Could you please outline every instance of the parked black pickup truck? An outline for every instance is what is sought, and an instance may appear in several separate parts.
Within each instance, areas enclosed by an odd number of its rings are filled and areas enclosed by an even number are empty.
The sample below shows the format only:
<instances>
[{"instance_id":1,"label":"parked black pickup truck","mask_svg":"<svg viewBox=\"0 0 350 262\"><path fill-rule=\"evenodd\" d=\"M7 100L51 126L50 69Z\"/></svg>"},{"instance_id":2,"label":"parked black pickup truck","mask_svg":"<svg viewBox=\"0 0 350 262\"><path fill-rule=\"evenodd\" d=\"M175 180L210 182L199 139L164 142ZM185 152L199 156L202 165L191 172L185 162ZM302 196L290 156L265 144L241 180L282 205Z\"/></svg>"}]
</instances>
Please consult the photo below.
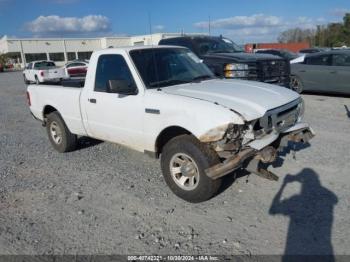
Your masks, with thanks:
<instances>
[{"instance_id":1,"label":"parked black pickup truck","mask_svg":"<svg viewBox=\"0 0 350 262\"><path fill-rule=\"evenodd\" d=\"M259 81L269 83L274 83L282 86L289 87L290 83L290 65L288 61L280 57L272 55L247 53L230 39L222 37L204 36L183 36L181 37L169 38L160 40L159 45L170 45L183 46L188 48L192 51L218 76L228 78L235 78Z\"/></svg>"}]
</instances>

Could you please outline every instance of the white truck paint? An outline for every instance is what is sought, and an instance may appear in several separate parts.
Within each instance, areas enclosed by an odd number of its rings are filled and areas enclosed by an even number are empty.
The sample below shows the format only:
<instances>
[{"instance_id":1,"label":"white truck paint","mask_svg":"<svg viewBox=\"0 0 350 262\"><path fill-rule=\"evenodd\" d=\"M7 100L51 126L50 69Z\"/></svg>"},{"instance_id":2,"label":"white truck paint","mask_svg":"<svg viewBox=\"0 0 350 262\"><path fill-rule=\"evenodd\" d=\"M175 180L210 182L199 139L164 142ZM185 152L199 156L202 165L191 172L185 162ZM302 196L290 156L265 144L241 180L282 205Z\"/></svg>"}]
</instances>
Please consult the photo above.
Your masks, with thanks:
<instances>
[{"instance_id":1,"label":"white truck paint","mask_svg":"<svg viewBox=\"0 0 350 262\"><path fill-rule=\"evenodd\" d=\"M34 83L38 84L46 82L57 82L68 77L66 73L65 68L61 67L57 67L53 61L49 61L43 60L41 61L35 61L28 64L23 72L24 80L26 84L32 82L36 82Z\"/></svg>"},{"instance_id":2,"label":"white truck paint","mask_svg":"<svg viewBox=\"0 0 350 262\"><path fill-rule=\"evenodd\" d=\"M206 147L223 159L220 163L202 169L201 165L191 153L186 153L180 161L187 163L169 170L179 188L171 187L174 193L186 200L196 202L208 199L214 192L204 193L197 193L202 183L207 183L205 176L215 180L242 165L252 157L261 159L266 162L268 157L273 158L274 154L269 154L269 149L275 152L271 145L279 139L284 140L305 141L313 136L313 132L306 123L302 123L303 103L298 94L286 88L258 82L235 80L211 79L151 89L146 86L145 81L130 54L134 50L143 52L151 49L156 52L162 49L172 52L182 52L181 55L186 55L187 49L166 46L150 47L141 47L107 49L93 53L83 89L53 85L28 86L28 94L30 101L30 109L35 118L40 120L45 124L50 124L50 113L57 111L70 132L75 135L91 137L124 145L141 152L152 152L156 155L162 154L162 164L166 159L167 152L162 151L176 137L185 134L178 130L185 130L197 147ZM118 55L124 59L137 88L136 93L128 94L95 91L95 85L99 59L109 55ZM200 185L193 190L188 189L195 180ZM192 171L198 175L196 179L191 175ZM168 139L164 143L160 149L162 139ZM162 165L163 174L168 172ZM183 184L190 181L187 189ZM50 127L48 126L48 132L50 137ZM174 176L171 170L176 170ZM258 168L255 173L260 174ZM170 129L169 134L164 134ZM193 191L193 195L187 195Z\"/></svg>"}]
</instances>

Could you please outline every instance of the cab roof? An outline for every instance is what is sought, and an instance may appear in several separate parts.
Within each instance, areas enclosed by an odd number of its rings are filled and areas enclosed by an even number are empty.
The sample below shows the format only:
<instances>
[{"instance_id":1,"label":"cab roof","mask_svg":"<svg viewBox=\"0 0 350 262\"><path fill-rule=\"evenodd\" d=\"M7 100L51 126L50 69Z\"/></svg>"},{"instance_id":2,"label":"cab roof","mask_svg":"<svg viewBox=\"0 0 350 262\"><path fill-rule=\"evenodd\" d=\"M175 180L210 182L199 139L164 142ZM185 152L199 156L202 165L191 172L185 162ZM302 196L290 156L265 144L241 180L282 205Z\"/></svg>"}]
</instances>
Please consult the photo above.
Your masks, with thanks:
<instances>
[{"instance_id":1,"label":"cab roof","mask_svg":"<svg viewBox=\"0 0 350 262\"><path fill-rule=\"evenodd\" d=\"M113 48L109 48L97 51L95 52L98 53L103 53L107 51L108 51L109 54L112 51L119 51L123 50L127 52L134 50L138 50L155 49L173 48L180 49L186 49L185 47L168 45L160 45L162 46L156 45L144 45L142 46L128 46Z\"/></svg>"}]
</instances>

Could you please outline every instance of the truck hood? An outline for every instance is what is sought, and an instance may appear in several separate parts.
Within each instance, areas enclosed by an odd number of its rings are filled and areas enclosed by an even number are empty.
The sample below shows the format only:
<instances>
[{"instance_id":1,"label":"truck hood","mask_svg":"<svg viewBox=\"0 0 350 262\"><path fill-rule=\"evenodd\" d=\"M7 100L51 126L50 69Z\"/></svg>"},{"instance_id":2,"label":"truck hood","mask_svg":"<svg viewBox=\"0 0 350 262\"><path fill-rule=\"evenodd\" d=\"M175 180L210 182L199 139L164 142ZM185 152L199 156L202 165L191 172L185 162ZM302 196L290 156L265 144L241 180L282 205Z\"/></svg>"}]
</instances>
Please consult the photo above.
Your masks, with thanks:
<instances>
[{"instance_id":1,"label":"truck hood","mask_svg":"<svg viewBox=\"0 0 350 262\"><path fill-rule=\"evenodd\" d=\"M189 97L215 103L230 109L240 114L246 121L250 121L262 117L267 111L289 103L300 97L297 93L286 88L258 82L240 80L214 79L195 83L191 83L166 87L162 89L165 93Z\"/></svg>"},{"instance_id":2,"label":"truck hood","mask_svg":"<svg viewBox=\"0 0 350 262\"><path fill-rule=\"evenodd\" d=\"M267 54L260 54L250 53L239 52L235 53L209 53L202 57L205 59L206 58L226 59L232 59L236 61L237 62L254 62L262 60L262 61L266 61L275 60L273 61L279 60L283 60L281 57L273 55Z\"/></svg>"}]
</instances>

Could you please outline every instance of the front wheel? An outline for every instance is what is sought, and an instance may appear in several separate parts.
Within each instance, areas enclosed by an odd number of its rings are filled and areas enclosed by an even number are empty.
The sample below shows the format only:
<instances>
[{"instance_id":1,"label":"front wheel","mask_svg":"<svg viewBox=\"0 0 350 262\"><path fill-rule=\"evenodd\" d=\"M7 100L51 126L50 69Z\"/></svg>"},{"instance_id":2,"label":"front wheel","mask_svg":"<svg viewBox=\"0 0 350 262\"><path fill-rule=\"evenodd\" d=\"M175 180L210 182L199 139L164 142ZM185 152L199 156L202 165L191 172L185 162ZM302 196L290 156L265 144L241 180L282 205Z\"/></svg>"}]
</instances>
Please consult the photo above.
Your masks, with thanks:
<instances>
[{"instance_id":1,"label":"front wheel","mask_svg":"<svg viewBox=\"0 0 350 262\"><path fill-rule=\"evenodd\" d=\"M181 135L170 140L164 147L161 157L161 165L164 178L167 184L175 195L189 202L196 203L208 200L216 194L221 184L221 179L214 180L210 178L205 174L204 170L219 162L219 158L215 152L199 142L195 137L188 135Z\"/></svg>"},{"instance_id":2,"label":"front wheel","mask_svg":"<svg viewBox=\"0 0 350 262\"><path fill-rule=\"evenodd\" d=\"M47 116L47 120L46 127L49 139L53 147L60 153L72 151L76 148L77 142L77 136L71 133L58 112L52 112Z\"/></svg>"},{"instance_id":3,"label":"front wheel","mask_svg":"<svg viewBox=\"0 0 350 262\"><path fill-rule=\"evenodd\" d=\"M303 84L301 80L298 76L291 76L291 89L296 92L300 94L302 93L304 88Z\"/></svg>"}]
</instances>

